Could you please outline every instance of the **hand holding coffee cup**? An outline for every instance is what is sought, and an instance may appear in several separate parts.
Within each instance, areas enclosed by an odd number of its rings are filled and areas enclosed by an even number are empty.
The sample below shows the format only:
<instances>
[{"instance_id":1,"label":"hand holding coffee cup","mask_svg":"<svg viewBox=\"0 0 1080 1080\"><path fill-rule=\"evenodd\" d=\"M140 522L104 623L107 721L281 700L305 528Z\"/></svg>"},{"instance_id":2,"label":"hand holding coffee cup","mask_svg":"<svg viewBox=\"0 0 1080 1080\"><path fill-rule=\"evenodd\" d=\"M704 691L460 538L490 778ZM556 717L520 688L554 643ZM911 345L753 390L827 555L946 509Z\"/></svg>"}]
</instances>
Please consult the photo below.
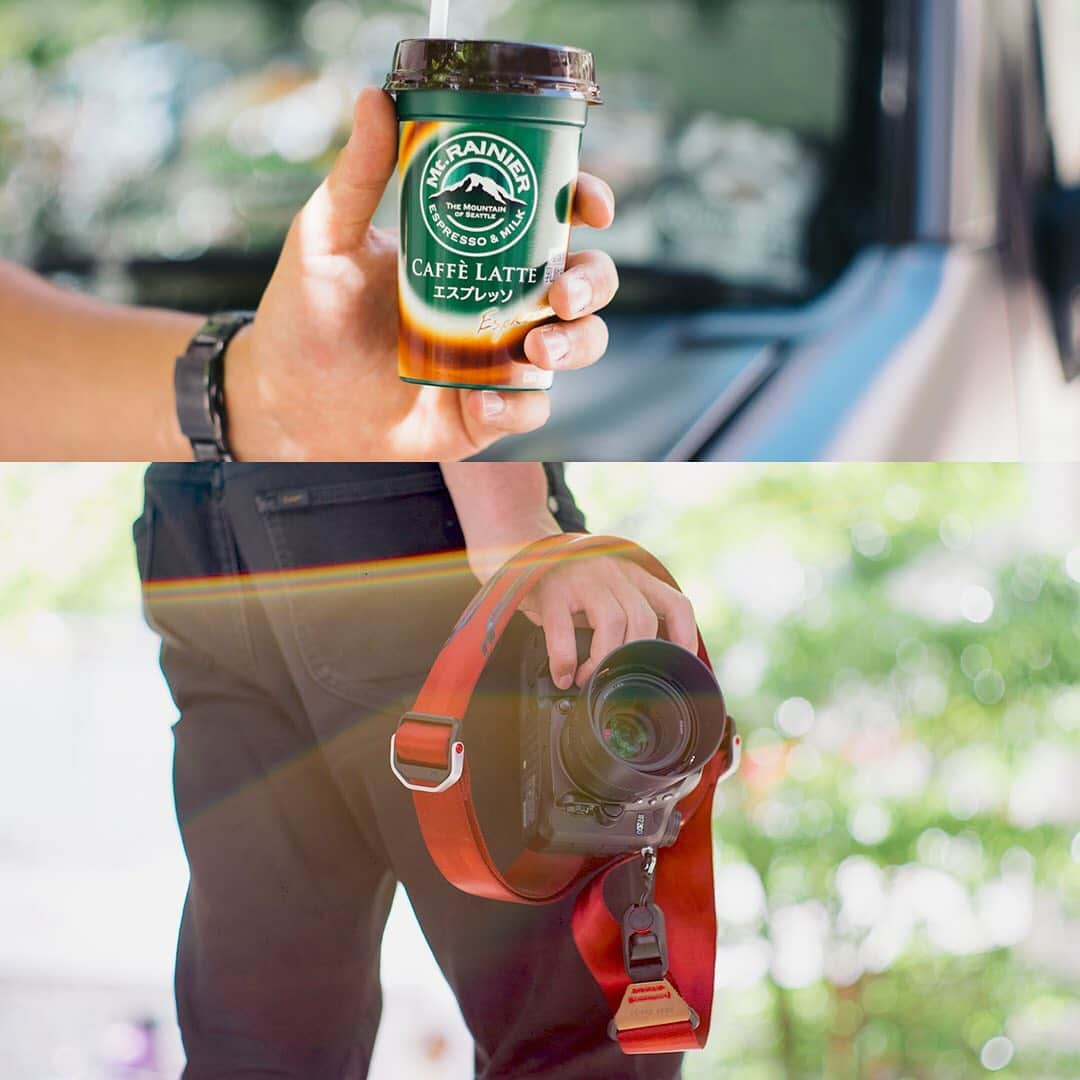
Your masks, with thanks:
<instances>
[{"instance_id":1,"label":"hand holding coffee cup","mask_svg":"<svg viewBox=\"0 0 1080 1080\"><path fill-rule=\"evenodd\" d=\"M401 381L398 376L398 288L399 242L395 232L372 227L372 217L394 173L398 140L394 103L384 92L368 88L357 100L351 137L326 180L295 219L254 325L241 332L230 348L231 394L245 405L233 411L232 441L246 459L454 461L472 456L503 437L541 428L551 414L547 395L506 393L491 389L450 391ZM531 331L522 344L531 363L550 370L588 366L601 357L608 337L603 322L592 313L608 304L618 284L612 259L599 251L571 256L566 274L552 287L548 303L563 322ZM573 204L573 223L603 229L613 221L613 198L605 182L581 173ZM557 329L567 335L570 351L559 359L563 346L545 336ZM592 295L584 311L578 310L581 295Z\"/></svg>"}]
</instances>

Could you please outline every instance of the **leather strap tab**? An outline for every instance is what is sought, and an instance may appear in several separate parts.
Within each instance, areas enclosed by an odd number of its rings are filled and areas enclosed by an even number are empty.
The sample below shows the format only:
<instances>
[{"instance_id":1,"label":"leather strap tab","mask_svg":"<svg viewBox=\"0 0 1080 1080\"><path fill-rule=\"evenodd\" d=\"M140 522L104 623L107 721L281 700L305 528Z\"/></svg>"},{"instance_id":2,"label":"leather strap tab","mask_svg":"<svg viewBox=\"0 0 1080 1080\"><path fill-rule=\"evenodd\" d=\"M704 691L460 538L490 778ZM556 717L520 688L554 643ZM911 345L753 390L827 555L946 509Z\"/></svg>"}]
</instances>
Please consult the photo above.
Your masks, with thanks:
<instances>
[{"instance_id":1,"label":"leather strap tab","mask_svg":"<svg viewBox=\"0 0 1080 1080\"><path fill-rule=\"evenodd\" d=\"M631 983L626 989L619 1007L612 1022L616 1031L620 1036L629 1032L664 1027L674 1027L685 1024L693 1028L694 1020L692 1010L667 978L662 977L652 981Z\"/></svg>"}]
</instances>

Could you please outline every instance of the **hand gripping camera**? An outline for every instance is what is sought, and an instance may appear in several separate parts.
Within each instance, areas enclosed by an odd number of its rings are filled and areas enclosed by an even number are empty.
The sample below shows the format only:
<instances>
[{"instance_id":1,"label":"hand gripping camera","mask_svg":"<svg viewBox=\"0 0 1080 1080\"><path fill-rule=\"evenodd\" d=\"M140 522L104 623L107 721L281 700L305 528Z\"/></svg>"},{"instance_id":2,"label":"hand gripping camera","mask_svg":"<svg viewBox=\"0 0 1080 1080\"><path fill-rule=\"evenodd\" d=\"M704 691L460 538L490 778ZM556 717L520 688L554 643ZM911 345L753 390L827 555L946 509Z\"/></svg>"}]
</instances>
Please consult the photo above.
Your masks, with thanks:
<instances>
[{"instance_id":1,"label":"hand gripping camera","mask_svg":"<svg viewBox=\"0 0 1080 1080\"><path fill-rule=\"evenodd\" d=\"M613 855L674 844L682 822L676 804L699 783L703 769L720 749L729 723L721 690L708 667L695 655L665 640L641 640L619 647L603 661L582 689L560 690L551 677L543 634L531 634L523 659L520 727L522 768L521 781L522 821L526 844L533 850L556 854ZM592 632L578 631L578 652L582 662L588 655Z\"/></svg>"}]
</instances>

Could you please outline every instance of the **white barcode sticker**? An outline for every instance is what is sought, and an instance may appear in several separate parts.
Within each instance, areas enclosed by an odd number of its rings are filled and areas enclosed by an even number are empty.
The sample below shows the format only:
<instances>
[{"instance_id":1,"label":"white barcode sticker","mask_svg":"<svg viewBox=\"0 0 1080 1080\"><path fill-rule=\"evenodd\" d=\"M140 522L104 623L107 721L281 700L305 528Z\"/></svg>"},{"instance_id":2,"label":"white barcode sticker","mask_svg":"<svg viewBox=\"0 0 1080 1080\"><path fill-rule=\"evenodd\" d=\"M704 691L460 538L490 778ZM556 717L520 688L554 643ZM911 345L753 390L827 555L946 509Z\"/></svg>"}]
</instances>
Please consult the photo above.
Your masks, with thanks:
<instances>
[{"instance_id":1,"label":"white barcode sticker","mask_svg":"<svg viewBox=\"0 0 1080 1080\"><path fill-rule=\"evenodd\" d=\"M548 285L552 284L565 271L566 261L566 251L562 248L554 248L549 251L546 270L544 277L544 283Z\"/></svg>"}]
</instances>

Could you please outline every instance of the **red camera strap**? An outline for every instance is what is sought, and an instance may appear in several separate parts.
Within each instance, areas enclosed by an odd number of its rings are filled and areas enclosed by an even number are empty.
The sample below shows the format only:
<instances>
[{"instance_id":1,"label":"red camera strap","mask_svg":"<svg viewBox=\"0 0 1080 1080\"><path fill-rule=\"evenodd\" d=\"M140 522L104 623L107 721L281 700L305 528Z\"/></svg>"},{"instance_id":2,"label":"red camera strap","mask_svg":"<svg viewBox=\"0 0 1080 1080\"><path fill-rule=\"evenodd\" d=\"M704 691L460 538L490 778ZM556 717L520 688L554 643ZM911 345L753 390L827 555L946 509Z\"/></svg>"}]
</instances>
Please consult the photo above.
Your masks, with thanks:
<instances>
[{"instance_id":1,"label":"red camera strap","mask_svg":"<svg viewBox=\"0 0 1080 1080\"><path fill-rule=\"evenodd\" d=\"M631 542L611 537L570 534L546 538L516 555L491 578L463 615L432 668L413 708L398 727L392 753L397 761L439 777L429 784L412 782L414 805L427 848L446 879L467 893L491 899L524 903L550 903L581 887L571 925L578 950L616 1015L631 983L624 966L620 922L609 910L603 896L603 883L613 869L638 858L637 853L615 859L549 855L523 849L505 873L496 864L485 841L473 802L465 736L459 729L481 674L520 604L540 576L569 557L607 555L630 559L658 578L677 588L676 582L657 559ZM734 748L730 732L697 788L678 804L684 821L677 843L663 851L656 868L655 900L666 916L670 984L654 987L659 998L673 988L700 1019L696 1027L689 1020L620 1029L617 1036L625 1053L653 1053L702 1048L708 1036L714 979L716 925L713 893L711 807L716 784L731 764ZM707 666L710 661L699 633L698 655Z\"/></svg>"}]
</instances>

